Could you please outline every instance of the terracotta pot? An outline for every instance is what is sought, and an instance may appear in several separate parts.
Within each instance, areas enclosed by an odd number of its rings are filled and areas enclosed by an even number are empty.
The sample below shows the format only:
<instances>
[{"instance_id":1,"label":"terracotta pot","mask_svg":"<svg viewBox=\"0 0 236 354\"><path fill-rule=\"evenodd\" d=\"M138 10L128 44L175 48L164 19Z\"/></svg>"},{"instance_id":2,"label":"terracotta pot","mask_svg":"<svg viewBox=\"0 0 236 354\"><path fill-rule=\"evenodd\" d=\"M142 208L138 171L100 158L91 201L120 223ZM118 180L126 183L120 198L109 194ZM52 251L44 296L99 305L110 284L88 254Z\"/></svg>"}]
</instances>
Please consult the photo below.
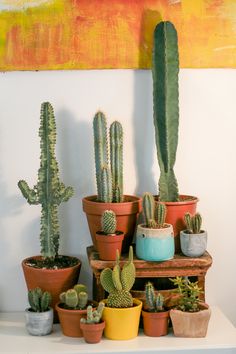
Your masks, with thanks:
<instances>
[{"instance_id":1,"label":"terracotta pot","mask_svg":"<svg viewBox=\"0 0 236 354\"><path fill-rule=\"evenodd\" d=\"M196 212L196 208L198 200L199 199L193 196L184 195L180 195L180 201L176 202L164 202L162 203L166 205L167 209L166 223L172 224L174 232L175 240L175 252L178 253L180 252L180 231L186 229L186 226L184 222L184 217L185 213L189 212L191 214L195 214ZM158 199L158 197L155 198Z\"/></svg>"},{"instance_id":2,"label":"terracotta pot","mask_svg":"<svg viewBox=\"0 0 236 354\"><path fill-rule=\"evenodd\" d=\"M190 257L198 257L202 256L205 252L207 247L207 233L206 231L202 231L198 234L191 234L186 231L188 230L182 230L180 233L180 240L181 250L184 255Z\"/></svg>"},{"instance_id":3,"label":"terracotta pot","mask_svg":"<svg viewBox=\"0 0 236 354\"><path fill-rule=\"evenodd\" d=\"M202 310L198 312L192 312L194 313L180 311L175 309L170 310L170 317L172 321L174 335L178 337L199 338L206 336L208 327L209 319L210 321L211 312L207 304L202 304Z\"/></svg>"},{"instance_id":4,"label":"terracotta pot","mask_svg":"<svg viewBox=\"0 0 236 354\"><path fill-rule=\"evenodd\" d=\"M124 237L124 233L122 232L117 233L113 235L106 235L101 232L97 232L96 235L97 246L100 260L116 260L116 253L117 249L119 250L119 254L121 254L122 245Z\"/></svg>"},{"instance_id":5,"label":"terracotta pot","mask_svg":"<svg viewBox=\"0 0 236 354\"><path fill-rule=\"evenodd\" d=\"M137 218L141 210L141 198L135 196L125 195L125 201L121 203L104 203L96 201L97 197L96 195L84 197L82 201L83 205L83 209L86 214L89 228L93 243L95 248L97 249L96 237L96 233L101 227L101 216L105 210L111 210L115 212L117 220L117 229L124 232L124 238L122 248L122 252L128 252L130 246L132 242L135 231Z\"/></svg>"},{"instance_id":6,"label":"terracotta pot","mask_svg":"<svg viewBox=\"0 0 236 354\"><path fill-rule=\"evenodd\" d=\"M22 266L25 278L26 283L28 290L33 289L39 287L44 291L49 291L52 295L52 308L55 308L55 304L59 301L59 294L73 287L78 281L81 266L81 262L78 258L78 264L74 266L66 268L60 269L44 269L31 267L26 264L29 259L40 259L42 256L33 256L35 257L30 257L22 261ZM57 322L57 316L54 312L54 322Z\"/></svg>"},{"instance_id":7,"label":"terracotta pot","mask_svg":"<svg viewBox=\"0 0 236 354\"><path fill-rule=\"evenodd\" d=\"M87 323L80 323L80 327L82 331L83 335L84 338L87 343L92 344L99 343L101 339L105 326L105 322L103 321L104 322L91 324Z\"/></svg>"},{"instance_id":8,"label":"terracotta pot","mask_svg":"<svg viewBox=\"0 0 236 354\"><path fill-rule=\"evenodd\" d=\"M59 302L57 305L56 303L56 310L58 313L60 323L62 331L62 332L65 336L74 337L82 337L83 335L82 331L80 327L80 319L82 318L86 318L87 314L87 310L86 309L82 310L77 310L65 309L61 307Z\"/></svg>"},{"instance_id":9,"label":"terracotta pot","mask_svg":"<svg viewBox=\"0 0 236 354\"><path fill-rule=\"evenodd\" d=\"M148 336L155 337L163 336L167 335L168 331L169 313L169 311L159 312L152 312L144 311L143 309L142 313L143 321L144 334Z\"/></svg>"}]
</instances>

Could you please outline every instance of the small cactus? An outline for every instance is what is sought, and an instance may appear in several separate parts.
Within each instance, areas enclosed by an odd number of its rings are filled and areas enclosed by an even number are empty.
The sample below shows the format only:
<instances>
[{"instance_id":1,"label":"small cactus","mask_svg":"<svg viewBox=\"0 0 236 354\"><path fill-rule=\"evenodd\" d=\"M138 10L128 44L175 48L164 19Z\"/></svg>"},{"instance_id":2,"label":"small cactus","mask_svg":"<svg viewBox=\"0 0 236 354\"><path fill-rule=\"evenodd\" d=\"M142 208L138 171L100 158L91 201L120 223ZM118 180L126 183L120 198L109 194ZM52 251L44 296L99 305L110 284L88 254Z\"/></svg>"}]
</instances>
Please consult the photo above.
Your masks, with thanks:
<instances>
[{"instance_id":1,"label":"small cactus","mask_svg":"<svg viewBox=\"0 0 236 354\"><path fill-rule=\"evenodd\" d=\"M111 210L105 210L102 215L101 224L103 233L108 235L115 234L116 230L116 224L117 226L116 218L116 214Z\"/></svg>"},{"instance_id":2,"label":"small cactus","mask_svg":"<svg viewBox=\"0 0 236 354\"><path fill-rule=\"evenodd\" d=\"M200 214L198 213L192 216L191 215L190 213L186 213L184 217L184 219L188 232L192 234L198 234L201 232L202 218Z\"/></svg>"},{"instance_id":3,"label":"small cactus","mask_svg":"<svg viewBox=\"0 0 236 354\"><path fill-rule=\"evenodd\" d=\"M166 213L166 206L161 203L157 203L155 206L155 201L153 196L151 193L147 192L143 195L143 210L145 222L146 227L151 228L163 228L165 223Z\"/></svg>"},{"instance_id":4,"label":"small cactus","mask_svg":"<svg viewBox=\"0 0 236 354\"><path fill-rule=\"evenodd\" d=\"M166 216L167 210L166 205L161 203L157 203L157 205L155 209L155 218L157 223L157 227L159 228L163 228L163 227L165 223Z\"/></svg>"},{"instance_id":5,"label":"small cactus","mask_svg":"<svg viewBox=\"0 0 236 354\"><path fill-rule=\"evenodd\" d=\"M151 282L147 282L149 283L146 283L145 288L146 304L150 312L159 312L164 311L164 307L163 306L164 302L164 298L162 294L158 293L156 296L153 284Z\"/></svg>"},{"instance_id":6,"label":"small cactus","mask_svg":"<svg viewBox=\"0 0 236 354\"><path fill-rule=\"evenodd\" d=\"M93 310L92 306L89 305L87 308L87 319L83 318L80 319L81 323L89 323L87 324L99 323L101 320L103 311L105 304L102 302L100 302L96 310Z\"/></svg>"},{"instance_id":7,"label":"small cactus","mask_svg":"<svg viewBox=\"0 0 236 354\"><path fill-rule=\"evenodd\" d=\"M88 297L87 290L86 286L85 286L81 284L76 284L73 289L70 289L65 292L61 293L59 297L60 297L60 302L64 304L65 308L78 310L79 309L85 309L86 306L88 301Z\"/></svg>"},{"instance_id":8,"label":"small cactus","mask_svg":"<svg viewBox=\"0 0 236 354\"><path fill-rule=\"evenodd\" d=\"M50 293L46 291L44 292L38 287L32 290L29 290L28 295L28 299L30 306L31 310L35 312L43 312L48 311L49 308L52 300L52 297Z\"/></svg>"}]
</instances>

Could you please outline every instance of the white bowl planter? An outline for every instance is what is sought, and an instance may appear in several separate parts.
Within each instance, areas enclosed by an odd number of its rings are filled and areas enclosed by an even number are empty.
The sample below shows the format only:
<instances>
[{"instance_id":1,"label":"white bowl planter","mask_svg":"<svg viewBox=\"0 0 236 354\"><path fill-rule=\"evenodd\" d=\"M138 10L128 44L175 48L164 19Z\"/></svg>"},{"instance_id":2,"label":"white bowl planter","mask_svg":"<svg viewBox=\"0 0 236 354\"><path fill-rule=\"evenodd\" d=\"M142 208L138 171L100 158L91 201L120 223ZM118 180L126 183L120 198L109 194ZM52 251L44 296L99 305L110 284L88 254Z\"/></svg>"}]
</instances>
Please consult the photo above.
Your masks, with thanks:
<instances>
[{"instance_id":1,"label":"white bowl planter","mask_svg":"<svg viewBox=\"0 0 236 354\"><path fill-rule=\"evenodd\" d=\"M42 312L34 312L29 309L26 309L25 312L26 324L26 328L29 333L30 334L36 336L42 336L50 334L52 332L53 320L53 310L51 307L48 311Z\"/></svg>"},{"instance_id":2,"label":"white bowl planter","mask_svg":"<svg viewBox=\"0 0 236 354\"><path fill-rule=\"evenodd\" d=\"M181 250L184 255L190 257L199 257L203 255L206 250L207 246L207 232L205 231L200 232L202 233L196 234L191 234L186 232L188 231L184 230L180 232L180 240Z\"/></svg>"}]
</instances>

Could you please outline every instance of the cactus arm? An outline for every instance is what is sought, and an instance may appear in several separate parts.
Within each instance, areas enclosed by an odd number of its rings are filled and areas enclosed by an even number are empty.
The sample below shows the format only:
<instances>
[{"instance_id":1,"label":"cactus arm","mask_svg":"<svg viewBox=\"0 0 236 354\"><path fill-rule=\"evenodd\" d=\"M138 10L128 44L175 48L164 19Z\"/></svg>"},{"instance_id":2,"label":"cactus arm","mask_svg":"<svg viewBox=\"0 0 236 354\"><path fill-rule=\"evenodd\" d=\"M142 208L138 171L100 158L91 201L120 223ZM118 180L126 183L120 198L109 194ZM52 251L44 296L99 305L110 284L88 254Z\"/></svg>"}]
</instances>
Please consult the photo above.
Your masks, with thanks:
<instances>
[{"instance_id":1,"label":"cactus arm","mask_svg":"<svg viewBox=\"0 0 236 354\"><path fill-rule=\"evenodd\" d=\"M111 166L112 180L113 198L113 202L122 202L123 200L123 131L121 123L117 121L115 121L111 124L110 129L110 156Z\"/></svg>"},{"instance_id":2,"label":"cactus arm","mask_svg":"<svg viewBox=\"0 0 236 354\"><path fill-rule=\"evenodd\" d=\"M104 269L103 269L100 276L100 280L101 284L105 291L108 291L106 292L110 293L116 290L114 285L113 283L112 274L112 270L110 268L106 268Z\"/></svg>"},{"instance_id":3,"label":"cactus arm","mask_svg":"<svg viewBox=\"0 0 236 354\"><path fill-rule=\"evenodd\" d=\"M41 301L41 311L43 312L47 311L50 305L52 298L50 293L46 291L42 294Z\"/></svg>"},{"instance_id":4,"label":"cactus arm","mask_svg":"<svg viewBox=\"0 0 236 354\"><path fill-rule=\"evenodd\" d=\"M155 294L153 284L151 282L147 282L149 283L146 283L145 287L145 291L146 303L150 311L154 310L155 306Z\"/></svg>"},{"instance_id":5,"label":"cactus arm","mask_svg":"<svg viewBox=\"0 0 236 354\"><path fill-rule=\"evenodd\" d=\"M135 266L133 262L133 250L132 246L130 246L129 251L129 257L128 262L125 263L122 269L121 274L121 283L124 290L130 291L135 281L135 274L136 276Z\"/></svg>"},{"instance_id":6,"label":"cactus arm","mask_svg":"<svg viewBox=\"0 0 236 354\"><path fill-rule=\"evenodd\" d=\"M78 303L77 307L80 309L84 309L86 307L88 300L88 294L85 292L80 292L78 295Z\"/></svg>"},{"instance_id":7,"label":"cactus arm","mask_svg":"<svg viewBox=\"0 0 236 354\"><path fill-rule=\"evenodd\" d=\"M74 291L75 289L78 295L80 292L86 292L87 294L87 287L83 284L77 284L73 287L74 289Z\"/></svg>"},{"instance_id":8,"label":"cactus arm","mask_svg":"<svg viewBox=\"0 0 236 354\"><path fill-rule=\"evenodd\" d=\"M22 193L22 194L25 198L29 204L35 204L33 205L39 204L38 197L36 191L34 189L30 189L26 181L22 180L21 179L18 183L18 186Z\"/></svg>"},{"instance_id":9,"label":"cactus arm","mask_svg":"<svg viewBox=\"0 0 236 354\"><path fill-rule=\"evenodd\" d=\"M158 227L161 228L164 226L167 210L166 206L165 204L157 203L157 205L155 209L155 216Z\"/></svg>"},{"instance_id":10,"label":"cactus arm","mask_svg":"<svg viewBox=\"0 0 236 354\"><path fill-rule=\"evenodd\" d=\"M116 224L117 226L116 218L116 214L111 210L105 210L102 215L101 222L102 231L106 234L108 235L113 234L115 234L116 230Z\"/></svg>"},{"instance_id":11,"label":"cactus arm","mask_svg":"<svg viewBox=\"0 0 236 354\"><path fill-rule=\"evenodd\" d=\"M112 201L112 188L111 173L109 168L107 167L109 166L104 166L101 170L100 176L101 184L101 188L100 192L101 192L99 201L100 200L102 202L111 203Z\"/></svg>"},{"instance_id":12,"label":"cactus arm","mask_svg":"<svg viewBox=\"0 0 236 354\"><path fill-rule=\"evenodd\" d=\"M147 192L143 195L142 203L143 207L143 211L145 222L146 227L150 228L154 228L157 226L155 220L155 203L154 198L151 193Z\"/></svg>"}]
</instances>

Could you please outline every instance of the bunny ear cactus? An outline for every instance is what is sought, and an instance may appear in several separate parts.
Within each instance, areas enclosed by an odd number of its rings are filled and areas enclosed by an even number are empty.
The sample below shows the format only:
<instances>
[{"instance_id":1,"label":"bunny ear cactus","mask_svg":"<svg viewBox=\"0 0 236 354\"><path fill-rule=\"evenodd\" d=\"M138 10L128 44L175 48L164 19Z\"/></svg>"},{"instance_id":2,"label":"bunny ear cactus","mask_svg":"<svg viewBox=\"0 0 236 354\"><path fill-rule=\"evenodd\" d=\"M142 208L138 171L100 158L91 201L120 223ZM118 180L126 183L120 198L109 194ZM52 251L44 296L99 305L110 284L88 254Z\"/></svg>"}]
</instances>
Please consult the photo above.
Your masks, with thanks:
<instances>
[{"instance_id":1,"label":"bunny ear cactus","mask_svg":"<svg viewBox=\"0 0 236 354\"><path fill-rule=\"evenodd\" d=\"M130 246L129 253L129 257L128 261L124 265L122 270L120 266L119 252L117 252L116 264L112 270L109 268L104 269L101 273L100 280L103 287L106 292L110 293L107 299L107 303L108 307L119 308L125 308L133 306L133 299L130 291L134 283L135 279L135 267L133 261L133 250Z\"/></svg>"},{"instance_id":2,"label":"bunny ear cactus","mask_svg":"<svg viewBox=\"0 0 236 354\"><path fill-rule=\"evenodd\" d=\"M200 214L198 213L192 216L191 215L190 213L186 213L184 217L184 220L187 227L188 232L192 234L198 234L201 232L202 218Z\"/></svg>"},{"instance_id":3,"label":"bunny ear cactus","mask_svg":"<svg viewBox=\"0 0 236 354\"><path fill-rule=\"evenodd\" d=\"M153 63L153 67L152 71L153 77L153 93L154 117L155 135L158 161L160 169L159 190L159 197L160 201L178 201L179 197L177 181L173 170L176 158L176 154L178 141L179 112L178 97L179 97L178 90L179 57L178 52L178 41L176 29L171 22L166 21L158 24L155 29L154 34Z\"/></svg>"},{"instance_id":4,"label":"bunny ear cactus","mask_svg":"<svg viewBox=\"0 0 236 354\"><path fill-rule=\"evenodd\" d=\"M58 207L60 203L68 201L73 195L73 187L66 187L59 179L59 175L58 164L55 155L56 133L56 127L54 114L52 105L46 102L41 105L40 127L39 131L41 152L40 159L40 167L38 171L38 182L31 190L26 181L20 180L18 183L19 188L29 204L41 204L42 211L41 216L41 231L40 235L41 249L41 254L43 258L49 258L53 259L58 255L59 245L59 234L58 211Z\"/></svg>"},{"instance_id":5,"label":"bunny ear cactus","mask_svg":"<svg viewBox=\"0 0 236 354\"><path fill-rule=\"evenodd\" d=\"M102 230L105 234L110 235L115 234L116 232L116 224L117 226L116 218L116 214L111 210L105 210L102 215L101 226L102 226Z\"/></svg>"}]
</instances>

